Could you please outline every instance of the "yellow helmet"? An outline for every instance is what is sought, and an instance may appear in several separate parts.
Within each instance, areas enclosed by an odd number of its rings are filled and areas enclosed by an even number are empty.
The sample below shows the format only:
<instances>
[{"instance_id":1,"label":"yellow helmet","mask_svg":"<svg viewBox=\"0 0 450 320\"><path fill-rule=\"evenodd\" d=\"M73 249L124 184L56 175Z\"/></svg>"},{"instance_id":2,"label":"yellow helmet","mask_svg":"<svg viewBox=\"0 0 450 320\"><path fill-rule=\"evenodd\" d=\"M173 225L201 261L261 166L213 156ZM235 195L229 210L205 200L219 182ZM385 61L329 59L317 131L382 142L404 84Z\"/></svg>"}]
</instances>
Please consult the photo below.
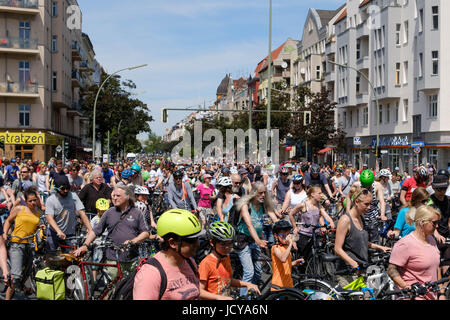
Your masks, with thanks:
<instances>
[{"instance_id":1,"label":"yellow helmet","mask_svg":"<svg viewBox=\"0 0 450 320\"><path fill-rule=\"evenodd\" d=\"M110 206L108 200L104 198L99 198L96 202L96 209L104 211L108 210Z\"/></svg>"},{"instance_id":2,"label":"yellow helmet","mask_svg":"<svg viewBox=\"0 0 450 320\"><path fill-rule=\"evenodd\" d=\"M182 237L195 238L201 236L206 232L202 229L201 224L197 217L192 213L186 210L182 209L170 209L161 215L157 222L157 234L162 237L169 233L173 233L177 235Z\"/></svg>"}]
</instances>

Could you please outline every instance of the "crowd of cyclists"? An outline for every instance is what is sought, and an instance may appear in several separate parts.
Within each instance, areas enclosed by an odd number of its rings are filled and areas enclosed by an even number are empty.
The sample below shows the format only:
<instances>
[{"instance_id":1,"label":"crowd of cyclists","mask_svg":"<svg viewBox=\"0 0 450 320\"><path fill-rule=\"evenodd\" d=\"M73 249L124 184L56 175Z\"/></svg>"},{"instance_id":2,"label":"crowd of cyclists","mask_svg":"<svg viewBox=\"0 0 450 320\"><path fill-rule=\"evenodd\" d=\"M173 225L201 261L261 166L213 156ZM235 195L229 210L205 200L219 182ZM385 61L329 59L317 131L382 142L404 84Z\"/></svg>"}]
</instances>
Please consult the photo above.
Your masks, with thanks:
<instances>
[{"instance_id":1,"label":"crowd of cyclists","mask_svg":"<svg viewBox=\"0 0 450 320\"><path fill-rule=\"evenodd\" d=\"M298 275L304 273L315 251L317 235L326 234L333 237L333 280L341 289L356 281L370 262L370 256L375 250L388 255L386 271L397 290L410 290L418 284L440 283L437 290L415 294L414 299L448 299L450 292L446 279L450 257L449 204L449 172L445 169L436 170L432 165L419 165L413 168L411 176L397 168L383 168L377 172L364 164L361 169L345 163L337 163L331 166L307 162L289 161L280 165L204 163L198 164L174 164L169 157L148 157L138 159L99 163L71 160L66 163L52 158L48 163L17 159L4 160L0 168L0 208L1 212L0 263L6 290L4 298L8 300L15 298L18 292L27 295L36 293L23 281L34 274L25 274L26 267L33 263L37 241L41 240L46 255L66 253L79 260L92 251L92 262L109 264L105 269L112 279L116 279L119 269L111 266L117 262L125 275L122 280L132 284L127 295L135 300L183 300L196 299L217 300L246 299L251 292L261 296L263 289L263 259L270 262L270 289L264 298L297 287ZM154 244L152 252L143 254L139 245L149 240ZM109 294L110 300L125 295L116 293ZM93 269L94 281L100 271L98 267ZM114 246L99 246L104 241L110 241ZM299 296L306 294L310 288L303 288ZM237 263L242 272L236 273ZM34 236L32 246L28 240ZM208 249L200 252L199 247Z\"/></svg>"}]
</instances>

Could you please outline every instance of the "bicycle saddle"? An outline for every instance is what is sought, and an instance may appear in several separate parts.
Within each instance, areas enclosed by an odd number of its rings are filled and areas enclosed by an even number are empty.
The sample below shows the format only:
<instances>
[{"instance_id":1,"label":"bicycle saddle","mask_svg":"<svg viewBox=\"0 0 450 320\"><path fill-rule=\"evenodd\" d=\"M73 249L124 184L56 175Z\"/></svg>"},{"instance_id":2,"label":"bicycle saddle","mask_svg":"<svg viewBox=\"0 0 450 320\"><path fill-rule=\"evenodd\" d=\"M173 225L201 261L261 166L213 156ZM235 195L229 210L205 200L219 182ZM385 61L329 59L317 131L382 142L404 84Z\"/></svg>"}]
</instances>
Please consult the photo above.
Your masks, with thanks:
<instances>
[{"instance_id":1,"label":"bicycle saddle","mask_svg":"<svg viewBox=\"0 0 450 320\"><path fill-rule=\"evenodd\" d=\"M334 262L340 259L341 258L335 255L329 254L323 254L322 257L323 261L326 262Z\"/></svg>"}]
</instances>

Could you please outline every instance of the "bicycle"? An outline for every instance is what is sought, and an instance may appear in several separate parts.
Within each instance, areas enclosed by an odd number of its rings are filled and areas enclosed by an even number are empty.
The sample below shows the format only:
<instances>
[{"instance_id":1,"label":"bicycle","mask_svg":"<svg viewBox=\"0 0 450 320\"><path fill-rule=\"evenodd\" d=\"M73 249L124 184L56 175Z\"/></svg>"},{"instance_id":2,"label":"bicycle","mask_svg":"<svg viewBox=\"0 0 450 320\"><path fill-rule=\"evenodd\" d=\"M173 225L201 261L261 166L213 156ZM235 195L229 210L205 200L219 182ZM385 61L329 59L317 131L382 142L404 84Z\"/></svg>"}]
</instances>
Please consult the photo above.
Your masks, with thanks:
<instances>
[{"instance_id":1,"label":"bicycle","mask_svg":"<svg viewBox=\"0 0 450 320\"><path fill-rule=\"evenodd\" d=\"M386 291L382 298L384 299L389 298L392 296L396 296L396 299L413 299L418 297L422 297L429 293L433 292L437 292L441 290L441 288L439 285L450 281L450 277L446 277L434 282L427 282L422 284L418 283L415 283L409 288L402 289L398 290Z\"/></svg>"}]
</instances>

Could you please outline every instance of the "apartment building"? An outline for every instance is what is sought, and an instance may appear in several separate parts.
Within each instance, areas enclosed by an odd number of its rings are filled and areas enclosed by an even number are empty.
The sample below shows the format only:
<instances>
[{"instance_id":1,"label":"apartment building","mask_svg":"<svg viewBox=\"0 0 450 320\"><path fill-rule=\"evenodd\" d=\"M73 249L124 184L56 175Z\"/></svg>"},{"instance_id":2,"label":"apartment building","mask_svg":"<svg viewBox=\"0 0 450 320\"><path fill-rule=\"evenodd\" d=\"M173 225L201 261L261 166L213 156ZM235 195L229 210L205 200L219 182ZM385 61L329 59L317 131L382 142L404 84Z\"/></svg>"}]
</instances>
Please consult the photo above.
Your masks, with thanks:
<instances>
[{"instance_id":1,"label":"apartment building","mask_svg":"<svg viewBox=\"0 0 450 320\"><path fill-rule=\"evenodd\" d=\"M68 157L83 157L88 155L81 140L82 132L86 132L88 119L83 116L80 104L82 87L87 85L86 79L90 78L89 61L94 62L93 46L78 28L72 28L68 20L71 17L69 7L78 5L76 0L0 0L0 24L5 27L0 29L0 139L4 139L6 144L4 157L9 158L17 156L23 159L45 161L54 156L61 157L62 153L57 151L57 146L64 147L64 141L69 143Z\"/></svg>"},{"instance_id":2,"label":"apartment building","mask_svg":"<svg viewBox=\"0 0 450 320\"><path fill-rule=\"evenodd\" d=\"M450 60L443 54L449 50L450 44L445 35L446 26L450 12L450 2L437 0L411 0L407 1L379 0L348 0L345 9L335 22L334 43L327 44L327 70L326 85L334 89L334 99L338 104L336 119L339 125L347 134L347 159L358 166L365 162L375 167L375 157L371 150L376 144L378 139L381 150L382 166L410 170L418 163L432 163L441 168L448 168L450 156L450 125L449 120L450 110L445 107L449 104L450 92L439 90L448 82L450 75ZM335 61L348 67L333 66L329 61Z\"/></svg>"}]
</instances>

